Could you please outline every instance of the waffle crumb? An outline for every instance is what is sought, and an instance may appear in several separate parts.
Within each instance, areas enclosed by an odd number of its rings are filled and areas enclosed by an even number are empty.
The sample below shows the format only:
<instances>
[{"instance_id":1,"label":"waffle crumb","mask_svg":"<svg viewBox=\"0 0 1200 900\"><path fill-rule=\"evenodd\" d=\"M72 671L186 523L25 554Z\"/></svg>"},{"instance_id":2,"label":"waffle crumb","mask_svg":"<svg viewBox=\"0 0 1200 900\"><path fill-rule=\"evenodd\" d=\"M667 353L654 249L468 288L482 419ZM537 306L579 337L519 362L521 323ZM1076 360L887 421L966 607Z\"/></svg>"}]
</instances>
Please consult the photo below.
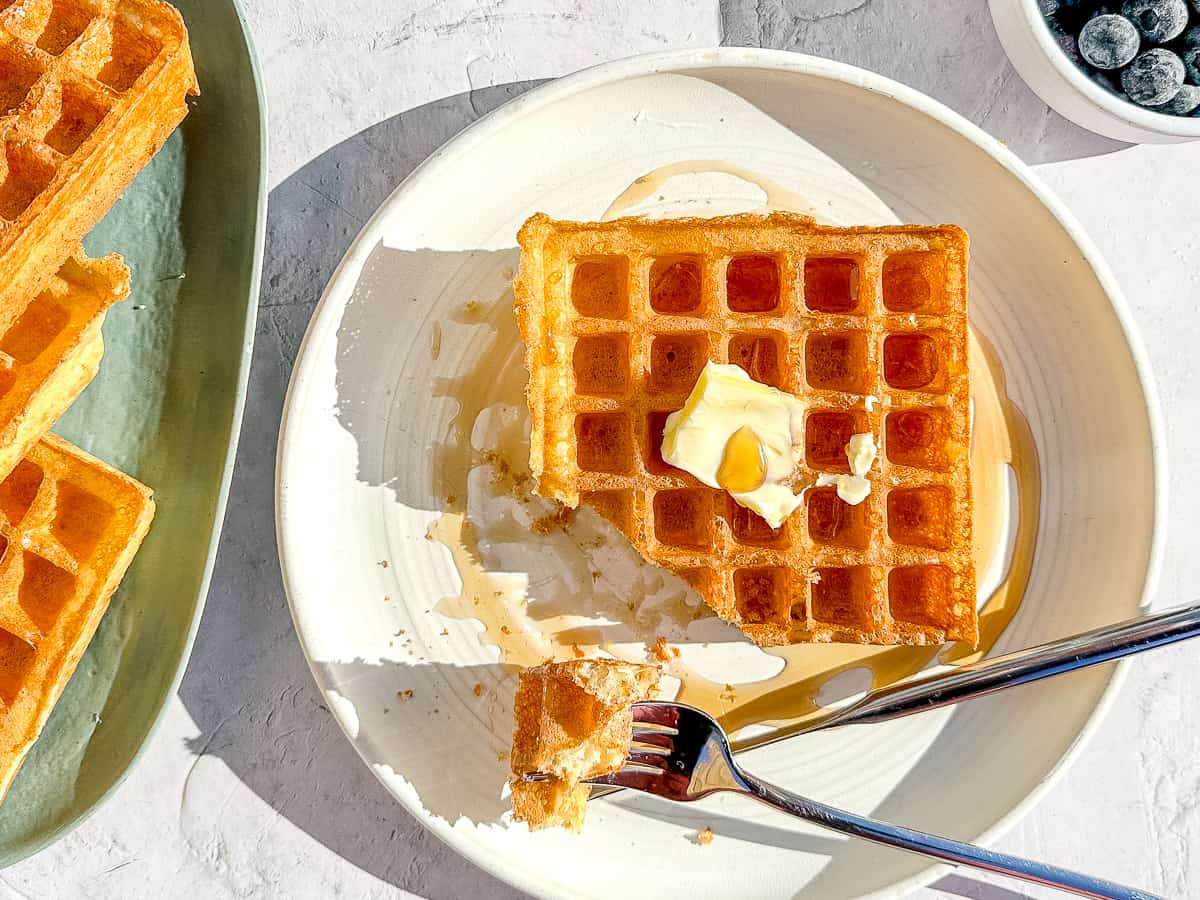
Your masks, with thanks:
<instances>
[{"instance_id":1,"label":"waffle crumb","mask_svg":"<svg viewBox=\"0 0 1200 900\"><path fill-rule=\"evenodd\" d=\"M659 636L650 648L650 653L652 657L660 662L665 663L670 661L671 657L668 651L668 643L665 636Z\"/></svg>"},{"instance_id":2,"label":"waffle crumb","mask_svg":"<svg viewBox=\"0 0 1200 900\"><path fill-rule=\"evenodd\" d=\"M576 643L572 645L572 652L576 658L583 658L585 655L585 653L581 647Z\"/></svg>"},{"instance_id":3,"label":"waffle crumb","mask_svg":"<svg viewBox=\"0 0 1200 900\"><path fill-rule=\"evenodd\" d=\"M679 648L675 646L670 647L671 653L674 658L680 658L681 652Z\"/></svg>"},{"instance_id":4,"label":"waffle crumb","mask_svg":"<svg viewBox=\"0 0 1200 900\"><path fill-rule=\"evenodd\" d=\"M553 514L536 519L531 526L532 531L540 535L545 535L555 530L564 530L573 520L576 510L564 507Z\"/></svg>"},{"instance_id":5,"label":"waffle crumb","mask_svg":"<svg viewBox=\"0 0 1200 900\"><path fill-rule=\"evenodd\" d=\"M401 701L414 699L414 691L410 689L397 691L396 696Z\"/></svg>"},{"instance_id":6,"label":"waffle crumb","mask_svg":"<svg viewBox=\"0 0 1200 900\"><path fill-rule=\"evenodd\" d=\"M472 691L475 697L480 697L483 691L483 687L481 683L475 683L472 689Z\"/></svg>"},{"instance_id":7,"label":"waffle crumb","mask_svg":"<svg viewBox=\"0 0 1200 900\"><path fill-rule=\"evenodd\" d=\"M379 564L382 568L387 569L390 565L389 561L385 559L380 561Z\"/></svg>"},{"instance_id":8,"label":"waffle crumb","mask_svg":"<svg viewBox=\"0 0 1200 900\"><path fill-rule=\"evenodd\" d=\"M707 826L697 833L695 840L696 845L707 846L713 842L714 834L711 827Z\"/></svg>"}]
</instances>

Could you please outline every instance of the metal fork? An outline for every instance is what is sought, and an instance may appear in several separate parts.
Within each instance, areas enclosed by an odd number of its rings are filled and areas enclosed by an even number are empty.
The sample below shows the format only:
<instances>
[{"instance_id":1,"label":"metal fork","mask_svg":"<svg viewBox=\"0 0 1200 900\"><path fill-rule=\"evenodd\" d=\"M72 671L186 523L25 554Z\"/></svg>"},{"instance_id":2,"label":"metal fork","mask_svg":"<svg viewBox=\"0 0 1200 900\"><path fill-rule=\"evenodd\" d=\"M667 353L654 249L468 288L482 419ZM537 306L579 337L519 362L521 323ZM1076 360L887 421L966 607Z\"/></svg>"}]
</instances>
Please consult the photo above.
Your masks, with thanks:
<instances>
[{"instance_id":1,"label":"metal fork","mask_svg":"<svg viewBox=\"0 0 1200 900\"><path fill-rule=\"evenodd\" d=\"M589 780L591 784L625 787L682 802L695 801L721 790L742 793L786 813L845 834L921 854L946 863L966 865L1085 896L1118 900L1163 900L1153 894L1047 864L1032 861L859 816L786 791L746 772L735 762L725 733L716 721L699 709L677 703L645 702L634 705L633 743L625 767L617 773ZM537 781L537 774L525 777Z\"/></svg>"}]
</instances>

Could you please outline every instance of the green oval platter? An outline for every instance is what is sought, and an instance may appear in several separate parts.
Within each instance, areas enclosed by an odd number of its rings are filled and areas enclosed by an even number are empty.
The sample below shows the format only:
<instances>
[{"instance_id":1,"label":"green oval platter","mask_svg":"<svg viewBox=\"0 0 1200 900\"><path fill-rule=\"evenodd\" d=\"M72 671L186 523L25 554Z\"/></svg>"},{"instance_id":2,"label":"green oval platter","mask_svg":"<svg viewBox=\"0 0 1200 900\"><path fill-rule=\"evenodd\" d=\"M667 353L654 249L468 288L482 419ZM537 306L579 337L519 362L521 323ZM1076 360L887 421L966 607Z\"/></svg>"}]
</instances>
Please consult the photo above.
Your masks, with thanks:
<instances>
[{"instance_id":1,"label":"green oval platter","mask_svg":"<svg viewBox=\"0 0 1200 900\"><path fill-rule=\"evenodd\" d=\"M84 242L89 254L122 252L133 271L133 293L109 313L104 328L106 350L99 375L54 431L155 488L158 510L154 524L85 655L0 809L0 867L20 860L54 841L94 810L123 779L153 731L166 702L178 687L199 621L215 557L236 448L254 334L266 208L266 125L260 78L246 27L234 0L174 0L187 22L201 92L184 123Z\"/></svg>"}]
</instances>

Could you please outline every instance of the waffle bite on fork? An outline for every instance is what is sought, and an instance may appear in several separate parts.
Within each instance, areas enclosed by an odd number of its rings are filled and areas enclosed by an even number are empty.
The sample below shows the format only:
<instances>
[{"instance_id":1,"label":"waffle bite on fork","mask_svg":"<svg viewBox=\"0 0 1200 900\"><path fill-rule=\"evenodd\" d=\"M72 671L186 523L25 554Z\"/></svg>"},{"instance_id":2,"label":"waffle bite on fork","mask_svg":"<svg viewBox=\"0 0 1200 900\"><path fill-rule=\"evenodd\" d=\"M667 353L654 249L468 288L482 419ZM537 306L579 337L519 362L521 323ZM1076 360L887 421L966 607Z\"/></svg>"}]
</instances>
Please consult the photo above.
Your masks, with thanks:
<instances>
[{"instance_id":1,"label":"waffle bite on fork","mask_svg":"<svg viewBox=\"0 0 1200 900\"><path fill-rule=\"evenodd\" d=\"M515 727L511 754L513 818L527 822L531 830L561 825L577 832L582 826L590 787L580 780L620 770L629 751L632 731L632 703L649 698L657 686L660 671L654 666L609 659L576 659L563 662L551 662L521 671L515 703ZM550 777L543 781L525 781L523 775L538 772Z\"/></svg>"},{"instance_id":2,"label":"waffle bite on fork","mask_svg":"<svg viewBox=\"0 0 1200 900\"><path fill-rule=\"evenodd\" d=\"M967 235L955 226L825 227L803 216L779 213L678 220L621 219L599 223L562 222L535 214L520 231L521 267L516 286L516 313L526 347L532 427L530 462L540 493L571 506L588 503L617 526L647 559L682 576L721 615L761 645L831 641L884 644L927 644L978 639L972 547L966 297ZM777 529L722 491L663 460L662 445L667 416L683 407L709 361L736 364L758 382L778 388L803 404L802 426L794 441L802 503ZM858 506L845 502L830 481L850 472L847 444L857 434L871 435L879 451L866 476L873 490Z\"/></svg>"}]
</instances>

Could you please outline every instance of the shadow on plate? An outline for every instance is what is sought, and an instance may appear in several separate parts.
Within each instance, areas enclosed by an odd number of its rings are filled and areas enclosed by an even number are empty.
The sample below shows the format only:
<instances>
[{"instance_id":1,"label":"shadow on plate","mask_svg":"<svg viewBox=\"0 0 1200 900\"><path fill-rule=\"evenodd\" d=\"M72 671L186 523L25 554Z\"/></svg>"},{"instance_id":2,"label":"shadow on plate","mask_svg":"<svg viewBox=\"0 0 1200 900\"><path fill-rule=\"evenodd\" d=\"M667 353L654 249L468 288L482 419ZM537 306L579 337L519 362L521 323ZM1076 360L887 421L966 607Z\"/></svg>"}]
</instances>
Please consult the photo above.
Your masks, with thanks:
<instances>
[{"instance_id":1,"label":"shadow on plate","mask_svg":"<svg viewBox=\"0 0 1200 900\"><path fill-rule=\"evenodd\" d=\"M208 600L180 697L201 734L189 747L198 759L216 757L278 814L352 864L386 882L431 898L517 897L521 895L452 853L402 808L364 766L331 715L313 681L296 638L281 581L274 529L274 476L276 440L289 376L309 319L327 281L361 226L392 189L437 147L480 116L536 84L529 81L465 93L415 108L370 128L332 148L283 181L271 192L262 296L249 391L251 405L243 427L224 531ZM203 767L193 765L189 780Z\"/></svg>"}]
</instances>

